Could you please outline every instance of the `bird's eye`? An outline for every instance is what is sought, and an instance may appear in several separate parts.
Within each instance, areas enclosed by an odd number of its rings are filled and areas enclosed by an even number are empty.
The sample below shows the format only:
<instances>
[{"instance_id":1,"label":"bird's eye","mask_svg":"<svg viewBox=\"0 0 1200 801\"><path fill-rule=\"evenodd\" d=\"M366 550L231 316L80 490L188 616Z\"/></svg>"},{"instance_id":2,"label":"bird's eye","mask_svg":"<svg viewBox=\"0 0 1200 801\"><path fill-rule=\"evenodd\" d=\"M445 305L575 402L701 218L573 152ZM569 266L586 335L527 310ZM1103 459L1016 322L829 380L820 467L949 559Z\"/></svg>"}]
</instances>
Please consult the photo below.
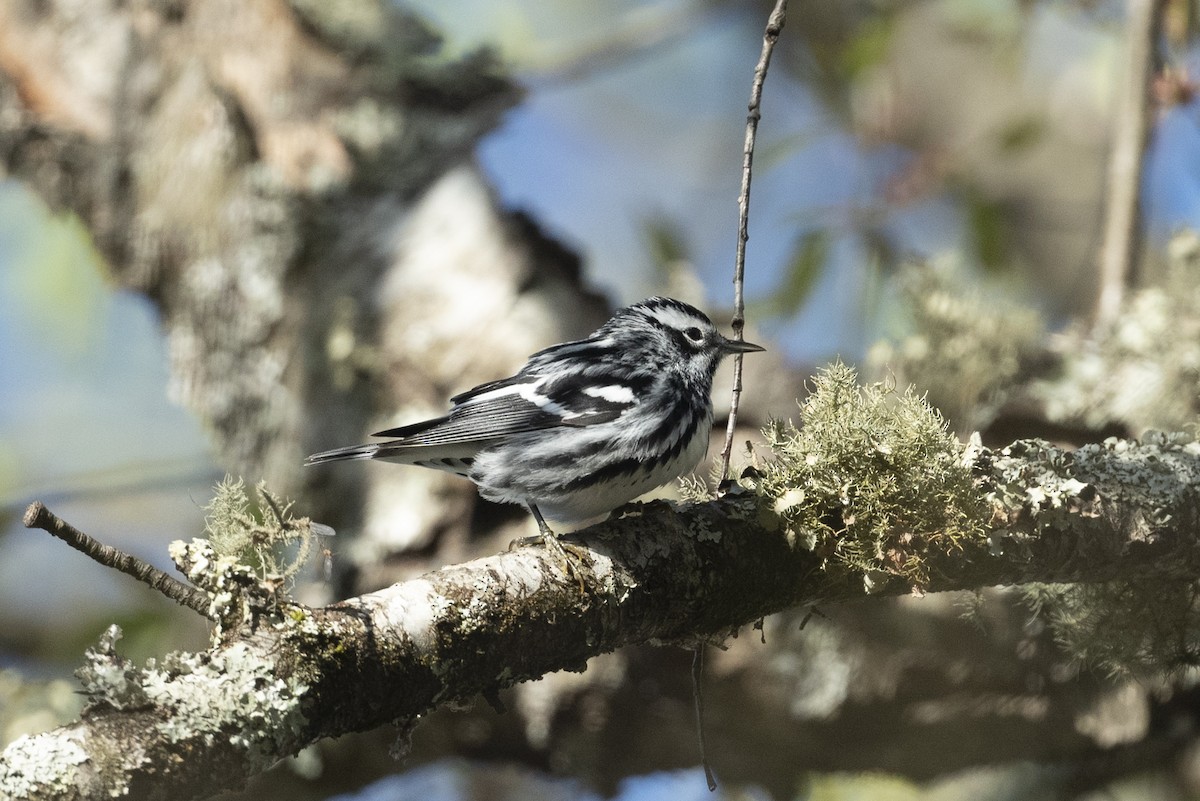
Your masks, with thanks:
<instances>
[{"instance_id":1,"label":"bird's eye","mask_svg":"<svg viewBox=\"0 0 1200 801\"><path fill-rule=\"evenodd\" d=\"M693 326L685 329L684 333L687 338L693 342L698 343L702 341L703 337L702 331L698 328Z\"/></svg>"}]
</instances>

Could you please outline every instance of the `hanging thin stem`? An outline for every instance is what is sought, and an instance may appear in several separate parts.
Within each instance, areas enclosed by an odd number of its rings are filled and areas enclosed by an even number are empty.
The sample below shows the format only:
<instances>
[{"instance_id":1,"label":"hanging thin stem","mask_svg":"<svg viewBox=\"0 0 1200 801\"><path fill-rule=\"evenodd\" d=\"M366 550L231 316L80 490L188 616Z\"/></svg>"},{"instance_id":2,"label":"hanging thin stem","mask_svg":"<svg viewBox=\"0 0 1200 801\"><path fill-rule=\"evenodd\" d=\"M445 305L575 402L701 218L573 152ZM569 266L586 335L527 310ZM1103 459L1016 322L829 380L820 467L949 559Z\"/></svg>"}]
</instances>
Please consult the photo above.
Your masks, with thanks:
<instances>
[{"instance_id":1,"label":"hanging thin stem","mask_svg":"<svg viewBox=\"0 0 1200 801\"><path fill-rule=\"evenodd\" d=\"M702 766L709 791L714 792L717 788L717 782L708 759L704 723L704 708L702 690L702 682L705 644L701 642L695 646L691 673L693 688L694 707L696 720L698 740Z\"/></svg>"}]
</instances>

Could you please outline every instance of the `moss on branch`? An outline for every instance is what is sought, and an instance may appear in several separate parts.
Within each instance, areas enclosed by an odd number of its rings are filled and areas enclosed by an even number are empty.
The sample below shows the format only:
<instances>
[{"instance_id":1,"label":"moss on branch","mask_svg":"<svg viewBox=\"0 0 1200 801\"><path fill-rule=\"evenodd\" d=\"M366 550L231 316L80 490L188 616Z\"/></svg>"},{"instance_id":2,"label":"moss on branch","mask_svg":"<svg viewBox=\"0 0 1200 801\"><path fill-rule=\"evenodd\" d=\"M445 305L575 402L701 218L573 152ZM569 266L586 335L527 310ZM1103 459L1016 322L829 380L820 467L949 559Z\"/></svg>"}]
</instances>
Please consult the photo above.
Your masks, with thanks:
<instances>
[{"instance_id":1,"label":"moss on branch","mask_svg":"<svg viewBox=\"0 0 1200 801\"><path fill-rule=\"evenodd\" d=\"M868 589L883 575L902 575L917 591L929 583L929 564L924 555L929 549L948 554L986 541L986 524L990 515L976 477L964 457L965 449L949 431L940 415L911 388L898 393L893 386L878 383L860 386L855 371L839 362L822 371L815 379L812 394L800 404L800 424L777 423L766 430L772 458L759 462L750 474L752 486L765 503L786 522L789 532L802 545L824 556L825 570L862 575Z\"/></svg>"}]
</instances>

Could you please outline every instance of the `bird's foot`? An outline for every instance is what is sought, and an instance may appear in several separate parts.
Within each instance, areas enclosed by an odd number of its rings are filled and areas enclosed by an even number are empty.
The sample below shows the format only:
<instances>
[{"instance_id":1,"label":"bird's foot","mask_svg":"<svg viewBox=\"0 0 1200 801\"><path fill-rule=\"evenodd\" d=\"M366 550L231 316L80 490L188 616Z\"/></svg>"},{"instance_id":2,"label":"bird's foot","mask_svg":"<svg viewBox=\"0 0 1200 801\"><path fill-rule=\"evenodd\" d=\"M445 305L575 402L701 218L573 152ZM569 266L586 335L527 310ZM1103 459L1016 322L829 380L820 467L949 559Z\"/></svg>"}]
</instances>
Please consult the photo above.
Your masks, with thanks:
<instances>
[{"instance_id":1,"label":"bird's foot","mask_svg":"<svg viewBox=\"0 0 1200 801\"><path fill-rule=\"evenodd\" d=\"M586 557L589 553L586 547L572 543L563 542L551 531L547 530L541 534L517 538L509 544L509 551L521 547L541 545L559 562L567 576L573 576L579 584L581 594L585 592L586 588L584 581L582 568L586 567Z\"/></svg>"},{"instance_id":2,"label":"bird's foot","mask_svg":"<svg viewBox=\"0 0 1200 801\"><path fill-rule=\"evenodd\" d=\"M583 569L586 565L586 557L589 553L586 547L572 543L564 543L549 527L536 507L531 504L530 508L534 515L539 527L540 534L514 539L509 546L509 550L520 547L540 544L559 561L568 576L574 576L579 584L581 594L585 594L586 588L583 576Z\"/></svg>"},{"instance_id":3,"label":"bird's foot","mask_svg":"<svg viewBox=\"0 0 1200 801\"><path fill-rule=\"evenodd\" d=\"M547 528L540 536L543 545L561 564L566 575L575 577L579 585L581 595L586 594L586 588L583 569L586 565L585 557L588 552L585 547L571 543L566 543L560 540L557 535Z\"/></svg>"}]
</instances>

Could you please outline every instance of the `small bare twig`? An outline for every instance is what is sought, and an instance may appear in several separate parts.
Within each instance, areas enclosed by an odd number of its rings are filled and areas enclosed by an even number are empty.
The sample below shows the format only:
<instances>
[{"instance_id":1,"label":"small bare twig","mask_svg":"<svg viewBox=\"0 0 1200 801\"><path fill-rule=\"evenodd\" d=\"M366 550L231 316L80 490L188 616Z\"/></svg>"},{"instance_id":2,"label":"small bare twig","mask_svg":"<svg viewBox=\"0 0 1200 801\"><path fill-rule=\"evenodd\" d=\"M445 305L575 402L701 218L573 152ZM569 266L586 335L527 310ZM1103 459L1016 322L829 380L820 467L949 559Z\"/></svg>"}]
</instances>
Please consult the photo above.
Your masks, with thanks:
<instances>
[{"instance_id":1,"label":"small bare twig","mask_svg":"<svg viewBox=\"0 0 1200 801\"><path fill-rule=\"evenodd\" d=\"M1133 274L1138 232L1138 198L1151 109L1150 92L1156 40L1165 0L1129 0L1126 5L1126 46L1120 92L1117 104L1115 129L1109 161L1107 196L1098 271L1099 289L1092 322L1096 328L1108 327L1115 320Z\"/></svg>"},{"instance_id":2,"label":"small bare twig","mask_svg":"<svg viewBox=\"0 0 1200 801\"><path fill-rule=\"evenodd\" d=\"M760 110L762 91L773 50L785 22L787 0L777 0L765 28L762 51L754 72L748 110L743 155L742 181L738 200L739 210L739 222L734 281L734 315L731 323L735 338L739 340L743 339L744 319L744 302L743 291L746 243L748 239L749 204L753 158L758 123L761 117ZM721 477L722 483L728 479L735 427L742 388L742 354L736 354L734 358L734 377L726 440L721 453L722 466Z\"/></svg>"},{"instance_id":3,"label":"small bare twig","mask_svg":"<svg viewBox=\"0 0 1200 801\"><path fill-rule=\"evenodd\" d=\"M146 584L177 603L190 609L211 620L210 601L205 593L178 580L138 558L107 545L78 530L55 515L41 501L35 501L26 510L22 521L26 528L39 528L55 536L99 563L124 573Z\"/></svg>"}]
</instances>

